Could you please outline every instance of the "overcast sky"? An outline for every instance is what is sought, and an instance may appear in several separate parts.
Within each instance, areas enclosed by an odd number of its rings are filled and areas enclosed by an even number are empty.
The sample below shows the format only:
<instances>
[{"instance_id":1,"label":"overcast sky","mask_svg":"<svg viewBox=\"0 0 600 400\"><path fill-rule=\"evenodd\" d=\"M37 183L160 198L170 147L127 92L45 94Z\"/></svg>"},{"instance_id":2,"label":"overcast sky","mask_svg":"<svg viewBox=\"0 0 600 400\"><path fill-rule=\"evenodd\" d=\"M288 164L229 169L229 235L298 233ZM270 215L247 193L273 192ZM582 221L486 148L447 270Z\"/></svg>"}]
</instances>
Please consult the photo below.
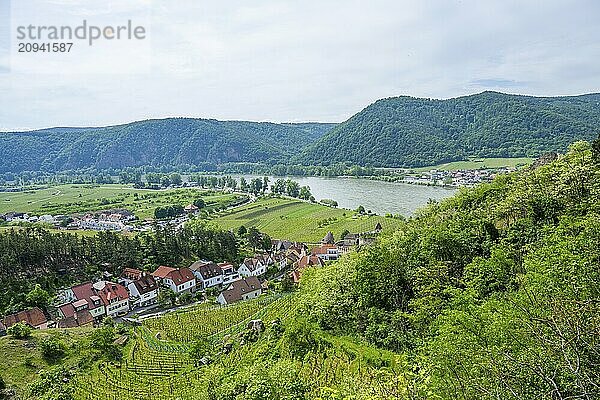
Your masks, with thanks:
<instances>
[{"instance_id":1,"label":"overcast sky","mask_svg":"<svg viewBox=\"0 0 600 400\"><path fill-rule=\"evenodd\" d=\"M569 95L600 91L600 1L502 1L297 0L208 1L142 0L89 1L65 0L0 0L0 35L6 35L0 47L0 130L16 130L57 126L97 126L150 118L178 116L265 121L342 121L379 98L401 95L440 98L454 97L488 90L537 95ZM76 42L70 54L17 54L16 28L20 25L78 25L84 19L100 26L126 24L128 19L147 30L147 39L135 41L102 41L92 45Z\"/></svg>"}]
</instances>

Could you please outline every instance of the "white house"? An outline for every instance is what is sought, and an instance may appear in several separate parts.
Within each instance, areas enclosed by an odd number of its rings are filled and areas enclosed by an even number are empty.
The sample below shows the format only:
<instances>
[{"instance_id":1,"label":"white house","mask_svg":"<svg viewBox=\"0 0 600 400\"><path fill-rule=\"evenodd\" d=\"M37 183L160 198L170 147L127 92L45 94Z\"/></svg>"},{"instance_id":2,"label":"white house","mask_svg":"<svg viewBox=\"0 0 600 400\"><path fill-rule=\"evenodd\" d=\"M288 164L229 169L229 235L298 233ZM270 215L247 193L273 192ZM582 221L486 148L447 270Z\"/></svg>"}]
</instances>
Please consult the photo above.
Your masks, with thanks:
<instances>
[{"instance_id":1,"label":"white house","mask_svg":"<svg viewBox=\"0 0 600 400\"><path fill-rule=\"evenodd\" d=\"M223 282L223 274L221 269L218 265L213 262L209 261L199 260L201 261L194 262L189 268L193 273L196 278L199 282L200 289L205 289L222 284Z\"/></svg>"},{"instance_id":2,"label":"white house","mask_svg":"<svg viewBox=\"0 0 600 400\"><path fill-rule=\"evenodd\" d=\"M259 276L265 274L267 267L260 259L256 258L246 258L243 262L238 269L238 273L243 277L255 276Z\"/></svg>"},{"instance_id":3,"label":"white house","mask_svg":"<svg viewBox=\"0 0 600 400\"><path fill-rule=\"evenodd\" d=\"M155 278L161 282L163 286L170 288L173 292L178 294L186 292L194 293L196 289L196 280L194 275L189 268L174 269L174 268L164 266L160 266L157 270L152 273Z\"/></svg>"},{"instance_id":4,"label":"white house","mask_svg":"<svg viewBox=\"0 0 600 400\"><path fill-rule=\"evenodd\" d=\"M137 269L129 268L125 268L119 279L119 283L123 284L127 289L130 295L130 304L132 308L137 307L143 307L157 303L159 288L153 276Z\"/></svg>"},{"instance_id":5,"label":"white house","mask_svg":"<svg viewBox=\"0 0 600 400\"><path fill-rule=\"evenodd\" d=\"M93 285L94 288L97 294L102 300L106 308L106 315L113 317L127 312L130 310L129 299L129 294L125 287L119 284L106 281L99 281Z\"/></svg>"},{"instance_id":6,"label":"white house","mask_svg":"<svg viewBox=\"0 0 600 400\"><path fill-rule=\"evenodd\" d=\"M259 297L262 292L262 287L259 281L255 276L253 276L235 281L225 290L219 294L216 301L223 305L230 304L243 300L247 300Z\"/></svg>"},{"instance_id":7,"label":"white house","mask_svg":"<svg viewBox=\"0 0 600 400\"><path fill-rule=\"evenodd\" d=\"M242 278L240 276L239 274L233 265L234 264L223 262L225 263L219 263L218 265L220 268L222 272L223 278L223 285L228 285L233 282Z\"/></svg>"},{"instance_id":8,"label":"white house","mask_svg":"<svg viewBox=\"0 0 600 400\"><path fill-rule=\"evenodd\" d=\"M337 246L329 244L326 244L313 248L311 254L320 258L325 261L333 260L337 260L339 257L339 250Z\"/></svg>"}]
</instances>

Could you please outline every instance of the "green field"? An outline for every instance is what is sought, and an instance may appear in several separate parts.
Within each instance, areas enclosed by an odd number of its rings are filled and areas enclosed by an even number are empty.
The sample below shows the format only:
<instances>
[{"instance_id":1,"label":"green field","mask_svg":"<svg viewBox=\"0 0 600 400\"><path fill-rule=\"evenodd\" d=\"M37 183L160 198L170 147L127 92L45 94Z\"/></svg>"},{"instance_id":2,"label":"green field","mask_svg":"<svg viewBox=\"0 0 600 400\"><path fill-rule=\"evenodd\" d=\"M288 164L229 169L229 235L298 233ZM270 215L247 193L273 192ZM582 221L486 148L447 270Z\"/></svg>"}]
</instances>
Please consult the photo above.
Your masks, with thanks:
<instances>
[{"instance_id":1,"label":"green field","mask_svg":"<svg viewBox=\"0 0 600 400\"><path fill-rule=\"evenodd\" d=\"M0 351L3 356L3 364L6 367L1 369L0 374L8 386L17 390L17 393L25 398L26 393L26 389L31 382L38 378L38 372L42 369L46 369L52 367L54 363L44 358L39 347L39 342L45 338L52 336L58 336L69 347L74 347L91 332L91 328L74 328L72 329L62 329L34 330L32 334L31 338L25 340L15 339L9 336L0 337ZM60 360L61 365L72 365L75 361L75 357L69 353L66 358Z\"/></svg>"},{"instance_id":2,"label":"green field","mask_svg":"<svg viewBox=\"0 0 600 400\"><path fill-rule=\"evenodd\" d=\"M384 231L393 231L399 224L401 220L379 216L364 216L356 217L353 211L333 208L286 198L265 198L231 211L222 213L212 220L219 226L228 229L236 229L243 225L247 227L256 226L259 230L268 234L273 238L284 239L314 243L320 241L330 230L334 235L338 239L342 231L346 229L351 232L367 232L373 230L377 222L381 223Z\"/></svg>"},{"instance_id":3,"label":"green field","mask_svg":"<svg viewBox=\"0 0 600 400\"><path fill-rule=\"evenodd\" d=\"M474 159L466 161L459 161L430 166L415 168L413 170L418 172L429 171L433 169L447 171L471 169L489 169L507 167L517 167L531 164L535 158L482 158L480 159Z\"/></svg>"},{"instance_id":4,"label":"green field","mask_svg":"<svg viewBox=\"0 0 600 400\"><path fill-rule=\"evenodd\" d=\"M161 190L135 189L131 186L112 184L99 185L83 184L72 184L53 186L41 189L18 192L0 192L0 213L12 211L26 212L36 214L68 214L107 209L126 208L133 212L141 219L153 217L155 207L177 204L184 206L201 196L206 203L209 210L217 206L226 204L233 200L236 195L219 193L195 188L188 188Z\"/></svg>"}]
</instances>

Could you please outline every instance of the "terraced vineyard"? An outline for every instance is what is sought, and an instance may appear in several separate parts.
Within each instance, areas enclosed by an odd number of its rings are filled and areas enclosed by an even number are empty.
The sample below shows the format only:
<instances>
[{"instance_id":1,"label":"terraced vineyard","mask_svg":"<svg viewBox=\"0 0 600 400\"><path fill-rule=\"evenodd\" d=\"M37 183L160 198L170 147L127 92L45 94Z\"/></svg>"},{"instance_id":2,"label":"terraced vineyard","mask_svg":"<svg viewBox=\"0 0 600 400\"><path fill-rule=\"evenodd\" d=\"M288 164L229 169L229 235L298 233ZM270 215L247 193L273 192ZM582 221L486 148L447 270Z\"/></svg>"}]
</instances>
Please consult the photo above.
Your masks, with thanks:
<instances>
[{"instance_id":1,"label":"terraced vineyard","mask_svg":"<svg viewBox=\"0 0 600 400\"><path fill-rule=\"evenodd\" d=\"M236 371L243 375L249 371L265 371L274 366L281 368L281 372L271 378L290 384L297 382L312 382L311 398L325 396L330 387L343 387L357 381L361 381L372 396L378 393L390 393L396 396L406 388L404 382L389 379L390 375L374 366L372 360L379 359L377 363L386 365L386 371L392 372L400 365L396 356L377 350L377 354L362 354L363 350L351 341L332 337L330 342L324 342L300 359L291 355L287 344L269 328L272 320L279 319L281 326L286 326L298 316L296 295L290 294L264 296L257 299L226 306L202 306L188 311L170 314L147 320L141 326L134 329L134 336L127 346L125 356L120 363L101 362L90 373L78 376L74 398L80 400L133 400L146 399L169 400L207 400L215 397L210 388L220 379L229 376ZM200 335L210 338L215 354L215 361L207 366L188 355L191 342ZM247 322L252 319L261 319L268 327L254 343L240 340L245 335ZM232 344L227 353L222 346L226 341ZM287 377L280 374L293 374Z\"/></svg>"},{"instance_id":2,"label":"terraced vineyard","mask_svg":"<svg viewBox=\"0 0 600 400\"><path fill-rule=\"evenodd\" d=\"M377 223L381 223L384 231L394 231L400 223L398 219L376 216L355 216L353 211L335 208L284 198L265 198L248 205L237 208L233 211L223 212L212 220L219 226L225 229L236 229L243 225L247 227L256 226L259 230L268 234L274 238L282 238L310 243L315 243L321 240L328 231L332 231L336 237L346 229L351 232L365 232L372 231Z\"/></svg>"},{"instance_id":3,"label":"terraced vineyard","mask_svg":"<svg viewBox=\"0 0 600 400\"><path fill-rule=\"evenodd\" d=\"M206 306L202 305L193 309L169 314L156 318L149 319L144 321L144 326L148 328L155 333L159 333L161 337L167 340L188 343L199 337L217 336L226 332L230 332L236 327L253 318L258 318L269 309L275 309L278 317L279 305L290 303L291 296L264 296L257 299L236 303L225 306Z\"/></svg>"}]
</instances>

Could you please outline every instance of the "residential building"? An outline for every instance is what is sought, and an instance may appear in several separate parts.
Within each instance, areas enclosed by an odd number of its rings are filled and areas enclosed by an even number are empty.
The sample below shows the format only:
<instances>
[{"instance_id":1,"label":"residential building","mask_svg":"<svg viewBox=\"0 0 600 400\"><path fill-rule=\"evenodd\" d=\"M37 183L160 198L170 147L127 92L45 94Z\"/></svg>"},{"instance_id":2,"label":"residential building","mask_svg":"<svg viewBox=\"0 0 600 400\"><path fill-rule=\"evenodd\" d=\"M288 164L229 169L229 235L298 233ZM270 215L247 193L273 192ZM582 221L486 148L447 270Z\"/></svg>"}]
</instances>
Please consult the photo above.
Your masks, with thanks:
<instances>
[{"instance_id":1,"label":"residential building","mask_svg":"<svg viewBox=\"0 0 600 400\"><path fill-rule=\"evenodd\" d=\"M156 281L153 276L145 272L135 269L129 268L125 268L119 280L119 283L123 284L128 290L130 297L130 305L132 308L139 307L145 307L157 303L159 290Z\"/></svg>"},{"instance_id":2,"label":"residential building","mask_svg":"<svg viewBox=\"0 0 600 400\"><path fill-rule=\"evenodd\" d=\"M312 249L311 254L320 258L325 261L336 260L339 258L339 250L337 246L332 244L325 244Z\"/></svg>"},{"instance_id":3,"label":"residential building","mask_svg":"<svg viewBox=\"0 0 600 400\"><path fill-rule=\"evenodd\" d=\"M93 286L98 295L102 300L106 308L106 315L113 317L127 312L130 310L129 301L129 294L124 286L120 285L121 284L105 281L95 282Z\"/></svg>"},{"instance_id":4,"label":"residential building","mask_svg":"<svg viewBox=\"0 0 600 400\"><path fill-rule=\"evenodd\" d=\"M151 274L160 281L163 286L170 288L173 292L178 294L186 292L194 293L196 289L196 279L190 268L185 268L177 269L165 266L161 266Z\"/></svg>"},{"instance_id":5,"label":"residential building","mask_svg":"<svg viewBox=\"0 0 600 400\"><path fill-rule=\"evenodd\" d=\"M218 265L222 272L223 280L223 285L228 285L233 282L242 278L240 276L239 274L235 268L233 264L225 262L222 263L219 263Z\"/></svg>"},{"instance_id":6,"label":"residential building","mask_svg":"<svg viewBox=\"0 0 600 400\"><path fill-rule=\"evenodd\" d=\"M221 269L218 265L211 261L200 260L193 263L189 268L193 273L199 283L200 289L205 289L222 284L223 282L223 274Z\"/></svg>"},{"instance_id":7,"label":"residential building","mask_svg":"<svg viewBox=\"0 0 600 400\"><path fill-rule=\"evenodd\" d=\"M254 276L258 276L262 275L266 273L267 267L260 258L246 258L243 262L238 269L239 276L245 277Z\"/></svg>"},{"instance_id":8,"label":"residential building","mask_svg":"<svg viewBox=\"0 0 600 400\"><path fill-rule=\"evenodd\" d=\"M39 307L35 307L30 309L22 311L6 316L3 321L3 325L8 328L17 323L22 322L36 329L48 329L48 321L43 311Z\"/></svg>"},{"instance_id":9,"label":"residential building","mask_svg":"<svg viewBox=\"0 0 600 400\"><path fill-rule=\"evenodd\" d=\"M225 290L218 295L217 300L220 304L231 304L238 301L256 298L262 294L262 287L259 281L255 276L250 276L252 277L245 278L235 281Z\"/></svg>"}]
</instances>

